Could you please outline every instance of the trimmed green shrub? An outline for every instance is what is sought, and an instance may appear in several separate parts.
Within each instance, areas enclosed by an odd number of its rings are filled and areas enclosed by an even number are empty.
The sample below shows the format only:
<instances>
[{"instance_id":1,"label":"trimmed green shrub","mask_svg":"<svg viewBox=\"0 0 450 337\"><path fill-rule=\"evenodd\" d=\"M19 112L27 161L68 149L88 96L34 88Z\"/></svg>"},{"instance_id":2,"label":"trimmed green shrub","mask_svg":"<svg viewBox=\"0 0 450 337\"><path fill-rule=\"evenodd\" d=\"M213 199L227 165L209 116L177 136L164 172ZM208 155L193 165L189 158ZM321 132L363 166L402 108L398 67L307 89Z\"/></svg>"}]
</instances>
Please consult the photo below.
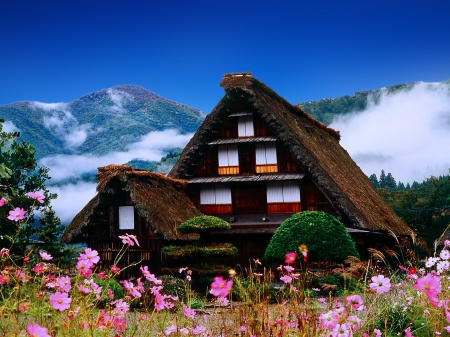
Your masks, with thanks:
<instances>
[{"instance_id":1,"label":"trimmed green shrub","mask_svg":"<svg viewBox=\"0 0 450 337\"><path fill-rule=\"evenodd\" d=\"M229 223L217 217L213 216L209 216L203 215L205 216L199 216L188 220L188 221L184 222L178 226L178 230L183 233L204 233L216 230L227 230L232 228Z\"/></svg>"},{"instance_id":2,"label":"trimmed green shrub","mask_svg":"<svg viewBox=\"0 0 450 337\"><path fill-rule=\"evenodd\" d=\"M236 247L229 243L223 243L219 244L205 246L199 246L191 245L179 246L175 245L167 246L162 248L162 252L169 257L173 258L177 258L192 257L200 255L201 256L208 257L212 256L216 257L221 256L233 256L237 255L238 251Z\"/></svg>"},{"instance_id":3,"label":"trimmed green shrub","mask_svg":"<svg viewBox=\"0 0 450 337\"><path fill-rule=\"evenodd\" d=\"M174 296L178 296L181 302L182 301L186 301L186 290L184 282L181 278L175 277L171 275L163 275L159 278L161 279L163 288L162 292L169 295Z\"/></svg>"},{"instance_id":4,"label":"trimmed green shrub","mask_svg":"<svg viewBox=\"0 0 450 337\"><path fill-rule=\"evenodd\" d=\"M323 212L309 211L294 214L291 218L285 220L277 230L271 240L265 252L264 259L271 260L277 260L284 259L286 253L291 252L295 252L299 253L299 246L303 244L308 247L308 259L311 261L326 261L343 262L349 255L359 257L355 243L351 238L344 225L332 215Z\"/></svg>"}]
</instances>

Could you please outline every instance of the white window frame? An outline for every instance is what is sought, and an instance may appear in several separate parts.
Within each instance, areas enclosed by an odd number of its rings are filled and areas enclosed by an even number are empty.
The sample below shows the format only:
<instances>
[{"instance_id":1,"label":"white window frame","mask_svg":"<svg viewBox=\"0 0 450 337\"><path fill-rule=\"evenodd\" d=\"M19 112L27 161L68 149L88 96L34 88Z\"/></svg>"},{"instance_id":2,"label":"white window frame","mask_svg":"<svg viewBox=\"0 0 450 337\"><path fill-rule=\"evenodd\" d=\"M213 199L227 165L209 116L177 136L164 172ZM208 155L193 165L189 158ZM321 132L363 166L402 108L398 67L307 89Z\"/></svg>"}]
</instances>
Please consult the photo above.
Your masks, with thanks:
<instances>
[{"instance_id":1,"label":"white window frame","mask_svg":"<svg viewBox=\"0 0 450 337\"><path fill-rule=\"evenodd\" d=\"M122 230L133 230L135 229L134 212L134 206L119 206L119 229Z\"/></svg>"},{"instance_id":2,"label":"white window frame","mask_svg":"<svg viewBox=\"0 0 450 337\"><path fill-rule=\"evenodd\" d=\"M218 159L219 167L239 166L239 161L238 148L237 144L232 144L230 145L219 145L218 150Z\"/></svg>"},{"instance_id":3,"label":"white window frame","mask_svg":"<svg viewBox=\"0 0 450 337\"><path fill-rule=\"evenodd\" d=\"M297 202L301 202L300 187L298 181L292 180L288 180L284 181L271 181L267 182L267 203L280 203Z\"/></svg>"},{"instance_id":4,"label":"white window frame","mask_svg":"<svg viewBox=\"0 0 450 337\"><path fill-rule=\"evenodd\" d=\"M238 119L238 137L253 137L254 135L254 131L253 116L239 116Z\"/></svg>"},{"instance_id":5,"label":"white window frame","mask_svg":"<svg viewBox=\"0 0 450 337\"><path fill-rule=\"evenodd\" d=\"M269 143L257 143L255 147L256 166L257 165L273 165L277 164L277 157L276 144L275 142L271 142Z\"/></svg>"},{"instance_id":6,"label":"white window frame","mask_svg":"<svg viewBox=\"0 0 450 337\"><path fill-rule=\"evenodd\" d=\"M231 205L232 203L231 189L230 185L226 184L210 184L201 186L200 193L200 205Z\"/></svg>"}]
</instances>

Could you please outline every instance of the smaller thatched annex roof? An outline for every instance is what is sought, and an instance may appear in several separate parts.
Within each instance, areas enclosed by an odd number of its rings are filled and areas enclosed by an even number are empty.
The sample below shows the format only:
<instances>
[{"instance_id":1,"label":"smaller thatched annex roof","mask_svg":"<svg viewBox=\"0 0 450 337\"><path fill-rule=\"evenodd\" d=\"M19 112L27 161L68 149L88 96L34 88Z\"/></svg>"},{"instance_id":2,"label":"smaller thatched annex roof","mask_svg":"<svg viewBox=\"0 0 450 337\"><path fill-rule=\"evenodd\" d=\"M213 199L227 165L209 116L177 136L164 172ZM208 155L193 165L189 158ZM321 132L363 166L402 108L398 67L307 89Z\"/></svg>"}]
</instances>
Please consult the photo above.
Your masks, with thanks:
<instances>
[{"instance_id":1,"label":"smaller thatched annex roof","mask_svg":"<svg viewBox=\"0 0 450 337\"><path fill-rule=\"evenodd\" d=\"M178 225L187 220L201 214L185 193L186 181L168 178L162 174L141 170L133 170L131 166L121 165L110 165L98 168L97 178L98 182L97 189L98 194L92 199L87 204L74 218L61 237L61 241L66 243L80 241L80 236L84 227L91 223L97 207L109 201L108 192L117 187L129 192L131 199L135 206L139 215L146 219L155 234L161 235L164 240L197 240L197 234L183 234L177 230Z\"/></svg>"}]
</instances>

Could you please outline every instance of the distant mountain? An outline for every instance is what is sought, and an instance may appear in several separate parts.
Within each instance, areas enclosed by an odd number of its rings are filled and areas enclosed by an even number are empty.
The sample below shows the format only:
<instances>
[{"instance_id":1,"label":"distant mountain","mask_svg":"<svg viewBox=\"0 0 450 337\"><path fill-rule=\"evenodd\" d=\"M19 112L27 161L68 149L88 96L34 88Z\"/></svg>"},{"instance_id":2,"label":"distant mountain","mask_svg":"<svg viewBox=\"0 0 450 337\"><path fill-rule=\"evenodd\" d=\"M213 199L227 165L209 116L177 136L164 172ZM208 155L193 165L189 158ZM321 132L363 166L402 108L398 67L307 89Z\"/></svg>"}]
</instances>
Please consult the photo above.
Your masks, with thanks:
<instances>
[{"instance_id":1,"label":"distant mountain","mask_svg":"<svg viewBox=\"0 0 450 337\"><path fill-rule=\"evenodd\" d=\"M167 100L144 88L132 85L121 85L89 94L69 103L18 102L6 105L0 106L0 118L4 119L6 123L12 123L21 133L20 139L31 143L36 149L36 156L39 160L44 157L59 154L88 154L103 155L113 151L125 151L128 144L138 141L140 137L152 131L161 131L167 129L176 129L182 134L195 132L206 116L200 110Z\"/></svg>"},{"instance_id":2,"label":"distant mountain","mask_svg":"<svg viewBox=\"0 0 450 337\"><path fill-rule=\"evenodd\" d=\"M369 104L378 104L383 95L392 95L404 91L408 91L412 89L421 82L416 82L414 83L399 84L397 85L389 86L376 90L366 90L357 92L352 96L343 96L335 99L331 98L324 98L318 101L313 101L303 102L298 104L302 109L316 119L327 125L331 124L334 118L338 116L354 112L359 112L365 110ZM444 82L426 83L429 90L434 90L438 88L446 87L450 95L450 80Z\"/></svg>"}]
</instances>

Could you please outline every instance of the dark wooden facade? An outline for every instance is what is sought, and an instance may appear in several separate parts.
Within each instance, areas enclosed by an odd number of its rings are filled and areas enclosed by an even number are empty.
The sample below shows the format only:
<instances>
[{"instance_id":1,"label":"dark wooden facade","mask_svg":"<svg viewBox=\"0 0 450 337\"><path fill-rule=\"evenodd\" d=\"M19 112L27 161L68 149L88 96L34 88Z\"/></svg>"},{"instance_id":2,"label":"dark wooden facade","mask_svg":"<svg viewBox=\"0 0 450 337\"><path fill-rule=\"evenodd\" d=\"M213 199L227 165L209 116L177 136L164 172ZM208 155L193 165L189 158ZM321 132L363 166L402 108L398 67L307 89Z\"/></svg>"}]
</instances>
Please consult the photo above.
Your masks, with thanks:
<instances>
[{"instance_id":1,"label":"dark wooden facade","mask_svg":"<svg viewBox=\"0 0 450 337\"><path fill-rule=\"evenodd\" d=\"M261 222L261 218L269 218L273 214L284 214L286 218L298 212L306 210L315 210L329 212L335 211L331 204L311 179L306 176L300 166L285 147L277 140L274 134L263 120L256 115L247 111L245 114L246 118L252 118L254 130L252 137L238 137L238 124L239 112L230 112L230 116L225 120L215 140L211 142L209 150L205 155L193 177L189 182L189 194L195 205L205 214L220 216L228 220L228 215L237 219L241 215L254 214L252 222ZM274 181L280 182L293 181L298 185L300 192L300 200L289 202L271 202L267 200L267 184ZM201 204L201 187L213 184L226 184L231 190L231 202L226 204ZM237 151L238 165L227 171L227 167L219 167L219 146L232 145ZM275 144L276 162L264 165L258 164L256 160L256 147L262 144Z\"/></svg>"}]
</instances>

